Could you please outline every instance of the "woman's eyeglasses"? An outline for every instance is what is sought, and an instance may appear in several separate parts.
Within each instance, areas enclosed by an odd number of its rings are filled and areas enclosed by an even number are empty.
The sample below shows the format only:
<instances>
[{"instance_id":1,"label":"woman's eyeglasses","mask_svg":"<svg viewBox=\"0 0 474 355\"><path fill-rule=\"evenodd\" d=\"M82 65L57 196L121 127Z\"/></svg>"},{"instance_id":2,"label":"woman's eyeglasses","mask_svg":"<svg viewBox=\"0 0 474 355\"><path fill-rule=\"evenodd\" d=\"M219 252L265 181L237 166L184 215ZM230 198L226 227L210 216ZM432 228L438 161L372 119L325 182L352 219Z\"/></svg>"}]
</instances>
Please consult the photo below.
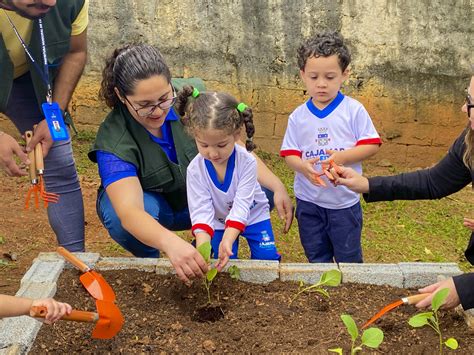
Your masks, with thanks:
<instances>
[{"instance_id":1,"label":"woman's eyeglasses","mask_svg":"<svg viewBox=\"0 0 474 355\"><path fill-rule=\"evenodd\" d=\"M125 99L131 107L136 113L139 117L147 117L153 114L158 107L162 110L166 110L173 106L176 102L177 97L175 89L173 87L172 96L172 97L159 102L155 105L150 105L142 107L136 109L128 99L125 95Z\"/></svg>"}]
</instances>

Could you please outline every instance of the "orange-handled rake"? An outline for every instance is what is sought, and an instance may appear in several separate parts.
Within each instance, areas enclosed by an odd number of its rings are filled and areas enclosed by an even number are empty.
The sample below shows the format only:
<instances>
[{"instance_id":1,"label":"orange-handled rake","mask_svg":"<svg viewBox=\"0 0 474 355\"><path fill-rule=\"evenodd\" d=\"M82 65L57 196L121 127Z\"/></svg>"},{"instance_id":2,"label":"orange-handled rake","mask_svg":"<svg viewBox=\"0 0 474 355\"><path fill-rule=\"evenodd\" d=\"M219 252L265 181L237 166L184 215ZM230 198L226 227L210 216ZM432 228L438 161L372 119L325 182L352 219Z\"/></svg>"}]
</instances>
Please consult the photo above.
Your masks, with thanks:
<instances>
[{"instance_id":1,"label":"orange-handled rake","mask_svg":"<svg viewBox=\"0 0 474 355\"><path fill-rule=\"evenodd\" d=\"M57 252L78 269L84 273L80 277L80 281L86 289L95 299L100 300L104 300L110 302L114 302L116 297L114 292L112 288L103 277L103 276L98 273L90 268L85 263L63 247L58 247Z\"/></svg>"},{"instance_id":2,"label":"orange-handled rake","mask_svg":"<svg viewBox=\"0 0 474 355\"><path fill-rule=\"evenodd\" d=\"M46 191L45 187L44 176L44 160L42 146L39 142L35 147L34 152L35 161L37 174L39 179L38 184L39 184L40 196L44 203L46 208L48 203L57 203L59 199L59 195L55 193L51 193ZM36 125L34 127L36 130Z\"/></svg>"},{"instance_id":3,"label":"orange-handled rake","mask_svg":"<svg viewBox=\"0 0 474 355\"><path fill-rule=\"evenodd\" d=\"M114 303L100 300L96 300L97 313L84 311L74 310L68 315L64 315L61 320L96 323L95 327L92 333L92 337L98 339L109 339L113 337L121 330L124 323L124 319L118 307ZM30 316L34 317L43 318L47 316L47 308L43 306L32 306L30 310Z\"/></svg>"},{"instance_id":4,"label":"orange-handled rake","mask_svg":"<svg viewBox=\"0 0 474 355\"><path fill-rule=\"evenodd\" d=\"M31 185L27 193L25 204L25 209L29 209L29 203L33 194L34 197L35 207L39 209L39 203L40 189L38 185L38 180L36 172L35 154L34 150L28 153L28 157L30 161L29 167L28 171ZM33 131L25 131L25 139L27 144L30 142L33 136Z\"/></svg>"}]
</instances>

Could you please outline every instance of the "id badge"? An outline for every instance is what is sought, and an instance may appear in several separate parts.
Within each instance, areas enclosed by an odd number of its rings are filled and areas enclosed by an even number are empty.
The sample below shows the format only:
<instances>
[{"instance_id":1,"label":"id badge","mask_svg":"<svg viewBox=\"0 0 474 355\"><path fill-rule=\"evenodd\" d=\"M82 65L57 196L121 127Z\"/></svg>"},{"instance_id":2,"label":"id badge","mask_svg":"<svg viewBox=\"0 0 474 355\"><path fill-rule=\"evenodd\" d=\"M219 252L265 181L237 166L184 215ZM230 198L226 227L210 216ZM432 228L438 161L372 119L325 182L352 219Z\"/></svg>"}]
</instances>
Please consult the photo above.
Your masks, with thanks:
<instances>
[{"instance_id":1,"label":"id badge","mask_svg":"<svg viewBox=\"0 0 474 355\"><path fill-rule=\"evenodd\" d=\"M43 103L42 108L45 118L47 122L50 133L53 140L54 141L66 140L69 139L69 134L66 126L64 122L60 108L57 102L51 103Z\"/></svg>"}]
</instances>

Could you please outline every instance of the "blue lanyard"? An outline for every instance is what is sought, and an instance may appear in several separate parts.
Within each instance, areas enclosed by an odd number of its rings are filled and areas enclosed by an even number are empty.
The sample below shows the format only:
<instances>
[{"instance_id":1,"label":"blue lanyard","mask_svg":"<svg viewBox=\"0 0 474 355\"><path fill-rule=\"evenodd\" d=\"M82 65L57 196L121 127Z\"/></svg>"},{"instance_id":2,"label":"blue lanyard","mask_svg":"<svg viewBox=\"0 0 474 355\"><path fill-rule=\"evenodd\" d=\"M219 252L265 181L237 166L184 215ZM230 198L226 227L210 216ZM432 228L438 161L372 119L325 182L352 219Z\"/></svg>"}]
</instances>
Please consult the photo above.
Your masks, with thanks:
<instances>
[{"instance_id":1,"label":"blue lanyard","mask_svg":"<svg viewBox=\"0 0 474 355\"><path fill-rule=\"evenodd\" d=\"M43 68L42 70L33 57L26 44L20 35L16 27L9 16L7 12L3 10L14 31L22 46L25 52L28 56L30 60L46 85L47 87L47 91L46 100L48 103L52 103L52 87L50 82L48 65L47 58L46 45L44 33L43 23L42 18L38 19L39 30L41 42L41 46L43 63Z\"/></svg>"}]
</instances>

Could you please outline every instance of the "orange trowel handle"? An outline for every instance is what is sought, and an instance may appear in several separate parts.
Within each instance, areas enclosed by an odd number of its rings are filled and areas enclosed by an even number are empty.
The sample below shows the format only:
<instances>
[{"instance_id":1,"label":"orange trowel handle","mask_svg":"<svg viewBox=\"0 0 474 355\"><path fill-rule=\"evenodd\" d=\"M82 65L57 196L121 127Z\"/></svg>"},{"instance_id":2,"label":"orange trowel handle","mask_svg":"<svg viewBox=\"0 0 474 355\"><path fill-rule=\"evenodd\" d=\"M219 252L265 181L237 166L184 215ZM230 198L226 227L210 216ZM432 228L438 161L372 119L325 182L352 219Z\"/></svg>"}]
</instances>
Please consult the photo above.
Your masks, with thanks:
<instances>
[{"instance_id":1,"label":"orange trowel handle","mask_svg":"<svg viewBox=\"0 0 474 355\"><path fill-rule=\"evenodd\" d=\"M57 247L57 252L72 264L77 268L83 272L87 272L91 270L90 269L85 263L63 247Z\"/></svg>"},{"instance_id":2,"label":"orange trowel handle","mask_svg":"<svg viewBox=\"0 0 474 355\"><path fill-rule=\"evenodd\" d=\"M72 310L71 314L62 316L61 320L75 321L80 322L87 322L94 323L99 320L99 316L97 313L77 310ZM30 310L30 316L34 317L45 318L47 314L47 308L43 306L32 306Z\"/></svg>"},{"instance_id":3,"label":"orange trowel handle","mask_svg":"<svg viewBox=\"0 0 474 355\"><path fill-rule=\"evenodd\" d=\"M413 305L424 299L431 294L429 293L420 293L422 294L418 294L410 296L403 298L402 299L405 305L406 304Z\"/></svg>"},{"instance_id":4,"label":"orange trowel handle","mask_svg":"<svg viewBox=\"0 0 474 355\"><path fill-rule=\"evenodd\" d=\"M29 169L29 173L30 181L33 183L35 183L37 179L36 171L35 156L35 151L33 150L28 153L28 157L30 161ZM31 131L25 131L24 136L25 134L25 140L27 144L30 142L33 136L33 132Z\"/></svg>"}]
</instances>

